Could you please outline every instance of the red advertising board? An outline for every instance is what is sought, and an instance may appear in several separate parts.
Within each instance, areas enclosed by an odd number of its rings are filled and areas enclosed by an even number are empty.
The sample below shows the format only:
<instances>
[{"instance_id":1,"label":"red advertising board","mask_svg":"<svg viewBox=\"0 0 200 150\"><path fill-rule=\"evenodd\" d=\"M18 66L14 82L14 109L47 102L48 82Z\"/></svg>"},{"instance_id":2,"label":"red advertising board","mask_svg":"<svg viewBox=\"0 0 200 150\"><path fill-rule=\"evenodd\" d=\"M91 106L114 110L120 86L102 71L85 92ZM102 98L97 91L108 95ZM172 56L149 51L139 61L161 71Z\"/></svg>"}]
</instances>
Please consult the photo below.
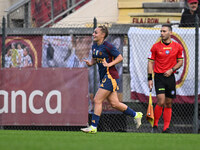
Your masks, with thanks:
<instances>
[{"instance_id":1,"label":"red advertising board","mask_svg":"<svg viewBox=\"0 0 200 150\"><path fill-rule=\"evenodd\" d=\"M0 125L50 125L79 126L83 126L87 125L88 119L88 69L84 68L75 68L71 69L65 68L42 68L36 69L32 68L20 69L22 70L14 68L10 69L4 69L0 71Z\"/></svg>"},{"instance_id":2,"label":"red advertising board","mask_svg":"<svg viewBox=\"0 0 200 150\"><path fill-rule=\"evenodd\" d=\"M0 35L0 56L2 56L2 37ZM2 61L0 61L0 69L2 66Z\"/></svg>"}]
</instances>

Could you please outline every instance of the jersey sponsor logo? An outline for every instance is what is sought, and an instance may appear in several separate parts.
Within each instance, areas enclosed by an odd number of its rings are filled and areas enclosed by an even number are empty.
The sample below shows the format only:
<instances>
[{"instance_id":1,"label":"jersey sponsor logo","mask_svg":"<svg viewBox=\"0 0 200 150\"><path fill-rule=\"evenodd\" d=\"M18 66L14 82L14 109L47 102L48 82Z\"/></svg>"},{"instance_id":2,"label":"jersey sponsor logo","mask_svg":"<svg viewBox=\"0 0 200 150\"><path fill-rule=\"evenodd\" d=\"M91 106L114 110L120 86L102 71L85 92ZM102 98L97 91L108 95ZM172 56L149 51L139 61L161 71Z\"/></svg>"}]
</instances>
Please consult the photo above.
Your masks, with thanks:
<instances>
[{"instance_id":1,"label":"jersey sponsor logo","mask_svg":"<svg viewBox=\"0 0 200 150\"><path fill-rule=\"evenodd\" d=\"M172 47L165 47L162 49L167 49L172 50Z\"/></svg>"},{"instance_id":2,"label":"jersey sponsor logo","mask_svg":"<svg viewBox=\"0 0 200 150\"><path fill-rule=\"evenodd\" d=\"M96 58L96 62L98 63L102 63L103 61L103 59L101 58Z\"/></svg>"}]
</instances>

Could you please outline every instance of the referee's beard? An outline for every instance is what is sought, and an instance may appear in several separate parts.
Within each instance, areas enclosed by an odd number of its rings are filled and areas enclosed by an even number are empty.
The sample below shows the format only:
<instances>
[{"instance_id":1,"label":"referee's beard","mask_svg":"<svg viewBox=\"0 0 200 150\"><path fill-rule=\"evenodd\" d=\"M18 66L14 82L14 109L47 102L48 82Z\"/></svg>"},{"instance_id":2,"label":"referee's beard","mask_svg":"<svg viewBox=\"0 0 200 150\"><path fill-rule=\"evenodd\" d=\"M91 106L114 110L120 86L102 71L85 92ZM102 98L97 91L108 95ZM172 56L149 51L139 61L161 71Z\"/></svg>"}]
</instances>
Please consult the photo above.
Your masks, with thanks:
<instances>
[{"instance_id":1,"label":"referee's beard","mask_svg":"<svg viewBox=\"0 0 200 150\"><path fill-rule=\"evenodd\" d=\"M170 43L171 41L171 37L170 36L168 37L160 36L162 41L165 43Z\"/></svg>"}]
</instances>

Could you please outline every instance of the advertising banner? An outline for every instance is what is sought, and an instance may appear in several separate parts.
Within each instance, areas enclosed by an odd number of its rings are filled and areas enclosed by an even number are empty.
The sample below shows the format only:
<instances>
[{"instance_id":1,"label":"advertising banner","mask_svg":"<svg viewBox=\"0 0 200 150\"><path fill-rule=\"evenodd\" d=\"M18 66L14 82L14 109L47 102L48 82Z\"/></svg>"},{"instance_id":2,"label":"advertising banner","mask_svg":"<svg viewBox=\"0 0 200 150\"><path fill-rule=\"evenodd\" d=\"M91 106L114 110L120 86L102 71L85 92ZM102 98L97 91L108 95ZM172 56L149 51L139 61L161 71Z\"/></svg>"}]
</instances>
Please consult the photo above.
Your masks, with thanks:
<instances>
[{"instance_id":1,"label":"advertising banner","mask_svg":"<svg viewBox=\"0 0 200 150\"><path fill-rule=\"evenodd\" d=\"M5 57L4 68L34 68L32 67L36 68L41 67L41 61L42 51L41 53L42 47L42 36L9 36L6 38L5 45Z\"/></svg>"},{"instance_id":2,"label":"advertising banner","mask_svg":"<svg viewBox=\"0 0 200 150\"><path fill-rule=\"evenodd\" d=\"M32 68L26 69L20 69L13 68L11 69L5 69L0 72L0 78L1 76L0 85L0 125L54 125L77 126L83 126L87 125L88 119L88 70L83 68L70 69L56 68L53 69L49 68L42 68L36 69Z\"/></svg>"},{"instance_id":3,"label":"advertising banner","mask_svg":"<svg viewBox=\"0 0 200 150\"><path fill-rule=\"evenodd\" d=\"M147 79L147 71L148 57L151 48L156 42L160 41L160 28L143 28L131 27L128 33L129 40L130 46L130 64L131 86L131 99L139 100L143 102L147 102L148 100L149 91ZM178 28L173 28L172 40L182 45L183 49L184 59L183 66L179 69L175 75L176 81L176 88L177 96L173 102L180 103L194 103L194 95L195 73L195 28L184 29ZM154 87L152 93L153 98L153 102L156 102L156 96ZM198 93L200 97L200 87ZM200 78L198 81L200 86ZM200 54L199 56L198 55L200 61ZM200 68L199 73L200 75Z\"/></svg>"},{"instance_id":4,"label":"advertising banner","mask_svg":"<svg viewBox=\"0 0 200 150\"><path fill-rule=\"evenodd\" d=\"M2 56L2 37L0 35L0 56ZM2 66L2 61L0 61L0 69Z\"/></svg>"},{"instance_id":5,"label":"advertising banner","mask_svg":"<svg viewBox=\"0 0 200 150\"><path fill-rule=\"evenodd\" d=\"M61 67L74 68L78 68L87 67L86 63L82 60L85 59L91 59L91 55L92 37L90 36L75 36L71 35L73 36L43 36L43 40L42 45L43 48L42 53L42 67Z\"/></svg>"}]
</instances>

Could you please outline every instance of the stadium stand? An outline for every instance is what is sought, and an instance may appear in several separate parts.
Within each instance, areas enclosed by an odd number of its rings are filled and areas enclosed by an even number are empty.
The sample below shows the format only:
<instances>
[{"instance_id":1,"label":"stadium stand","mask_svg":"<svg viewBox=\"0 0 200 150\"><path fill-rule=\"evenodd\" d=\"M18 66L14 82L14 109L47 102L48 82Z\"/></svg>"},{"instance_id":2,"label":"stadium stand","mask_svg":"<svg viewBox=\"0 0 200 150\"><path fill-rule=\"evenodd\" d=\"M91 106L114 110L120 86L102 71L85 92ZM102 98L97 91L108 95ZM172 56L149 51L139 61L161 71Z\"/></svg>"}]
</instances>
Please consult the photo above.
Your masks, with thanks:
<instances>
[{"instance_id":1,"label":"stadium stand","mask_svg":"<svg viewBox=\"0 0 200 150\"><path fill-rule=\"evenodd\" d=\"M96 0L92 0L92 1L85 5L81 8L75 12L71 14L54 25L53 27L66 27L71 25L72 26L76 26L78 25L85 26L93 23L93 18L96 17L100 23L107 23L105 22L112 23L116 23L118 18L118 8L117 4L118 0L100 0L102 1Z\"/></svg>"},{"instance_id":2,"label":"stadium stand","mask_svg":"<svg viewBox=\"0 0 200 150\"><path fill-rule=\"evenodd\" d=\"M68 15L74 12L83 6L91 0L55 0L57 1L51 0L18 0L20 1L15 1L12 6L8 5L10 6L0 5L4 8L7 8L5 13L0 16L1 17L2 15L7 16L8 23L8 27L48 27L57 22Z\"/></svg>"},{"instance_id":3,"label":"stadium stand","mask_svg":"<svg viewBox=\"0 0 200 150\"><path fill-rule=\"evenodd\" d=\"M176 1L172 2L168 1L164 2L161 0L152 0L154 1L146 0L141 1L139 0L134 1L129 0L123 1L124 0L119 0L118 4L119 12L118 23L135 23L133 24L142 23L167 23L176 21L180 21L181 14L184 4L182 1Z\"/></svg>"}]
</instances>

